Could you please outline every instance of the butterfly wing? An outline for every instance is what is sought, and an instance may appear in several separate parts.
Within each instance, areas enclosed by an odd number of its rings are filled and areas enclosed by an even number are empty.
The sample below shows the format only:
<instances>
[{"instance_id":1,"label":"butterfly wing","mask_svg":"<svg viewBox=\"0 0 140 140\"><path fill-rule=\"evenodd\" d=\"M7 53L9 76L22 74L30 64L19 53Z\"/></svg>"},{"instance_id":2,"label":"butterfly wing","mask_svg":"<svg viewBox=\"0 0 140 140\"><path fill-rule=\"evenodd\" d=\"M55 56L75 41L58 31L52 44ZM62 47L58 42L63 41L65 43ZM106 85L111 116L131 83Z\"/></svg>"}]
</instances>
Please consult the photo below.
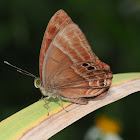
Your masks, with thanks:
<instances>
[{"instance_id":1,"label":"butterfly wing","mask_svg":"<svg viewBox=\"0 0 140 140\"><path fill-rule=\"evenodd\" d=\"M52 41L58 32L63 29L63 28L69 24L73 23L73 22L69 16L62 10L59 10L59 11L55 13L55 15L50 19L52 20L50 20L45 32L42 43L41 48L39 62L39 66L40 76L42 79L42 69L44 58L44 57L49 46Z\"/></svg>"},{"instance_id":2,"label":"butterfly wing","mask_svg":"<svg viewBox=\"0 0 140 140\"><path fill-rule=\"evenodd\" d=\"M47 86L51 87L52 90L57 90L57 91L61 96L69 98L90 97L96 96L103 92L104 91L110 86L112 77L112 74L108 65L100 61L97 56L93 53L89 44L85 36L77 25L73 23L71 23L57 33L50 45L46 53L43 64L42 77L43 85L47 90ZM88 64L85 67L84 64Z\"/></svg>"}]
</instances>

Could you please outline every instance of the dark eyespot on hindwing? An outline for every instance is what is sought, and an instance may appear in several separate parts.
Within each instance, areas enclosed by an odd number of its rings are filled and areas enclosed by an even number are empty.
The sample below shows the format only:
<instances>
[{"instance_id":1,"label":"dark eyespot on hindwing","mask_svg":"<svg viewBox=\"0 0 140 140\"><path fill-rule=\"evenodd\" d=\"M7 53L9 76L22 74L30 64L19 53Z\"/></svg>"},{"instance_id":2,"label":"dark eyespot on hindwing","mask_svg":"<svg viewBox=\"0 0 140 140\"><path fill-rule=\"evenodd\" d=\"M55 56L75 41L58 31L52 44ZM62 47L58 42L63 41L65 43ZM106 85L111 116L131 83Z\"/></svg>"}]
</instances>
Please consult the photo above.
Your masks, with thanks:
<instances>
[{"instance_id":1,"label":"dark eyespot on hindwing","mask_svg":"<svg viewBox=\"0 0 140 140\"><path fill-rule=\"evenodd\" d=\"M86 69L90 70L94 70L96 68L94 66L90 66Z\"/></svg>"},{"instance_id":2,"label":"dark eyespot on hindwing","mask_svg":"<svg viewBox=\"0 0 140 140\"><path fill-rule=\"evenodd\" d=\"M82 66L89 66L89 63L83 63Z\"/></svg>"}]
</instances>

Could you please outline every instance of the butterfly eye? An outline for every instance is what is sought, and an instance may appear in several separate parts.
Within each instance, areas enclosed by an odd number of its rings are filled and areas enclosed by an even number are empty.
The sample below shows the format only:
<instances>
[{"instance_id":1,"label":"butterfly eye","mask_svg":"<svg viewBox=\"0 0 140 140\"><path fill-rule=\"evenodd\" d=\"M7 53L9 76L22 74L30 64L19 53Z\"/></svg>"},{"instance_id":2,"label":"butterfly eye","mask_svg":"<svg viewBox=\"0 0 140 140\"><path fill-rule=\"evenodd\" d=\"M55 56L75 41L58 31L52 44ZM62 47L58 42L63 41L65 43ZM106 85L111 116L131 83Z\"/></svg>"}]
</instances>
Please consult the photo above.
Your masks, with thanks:
<instances>
[{"instance_id":1,"label":"butterfly eye","mask_svg":"<svg viewBox=\"0 0 140 140\"><path fill-rule=\"evenodd\" d=\"M93 66L90 66L86 69L91 70L92 70L97 68Z\"/></svg>"},{"instance_id":2,"label":"butterfly eye","mask_svg":"<svg viewBox=\"0 0 140 140\"><path fill-rule=\"evenodd\" d=\"M40 88L41 86L41 79L37 77L37 79L36 77L34 81L34 85L36 88Z\"/></svg>"},{"instance_id":3,"label":"butterfly eye","mask_svg":"<svg viewBox=\"0 0 140 140\"><path fill-rule=\"evenodd\" d=\"M83 63L82 66L88 66L90 64L88 63Z\"/></svg>"}]
</instances>

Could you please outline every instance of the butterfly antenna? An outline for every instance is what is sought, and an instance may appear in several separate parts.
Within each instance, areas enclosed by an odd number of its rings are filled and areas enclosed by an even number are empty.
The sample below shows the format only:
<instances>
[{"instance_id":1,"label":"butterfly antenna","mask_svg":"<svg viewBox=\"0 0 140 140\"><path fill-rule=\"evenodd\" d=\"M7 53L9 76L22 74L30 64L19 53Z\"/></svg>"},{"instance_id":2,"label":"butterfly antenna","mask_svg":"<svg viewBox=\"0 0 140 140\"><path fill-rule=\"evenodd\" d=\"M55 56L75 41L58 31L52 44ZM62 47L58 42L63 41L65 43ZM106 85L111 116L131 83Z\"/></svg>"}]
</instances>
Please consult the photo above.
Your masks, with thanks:
<instances>
[{"instance_id":1,"label":"butterfly antenna","mask_svg":"<svg viewBox=\"0 0 140 140\"><path fill-rule=\"evenodd\" d=\"M17 69L17 72L19 72L26 75L36 78L36 76L29 72L22 69L18 67L13 65L6 61L4 61L4 63L12 67Z\"/></svg>"}]
</instances>

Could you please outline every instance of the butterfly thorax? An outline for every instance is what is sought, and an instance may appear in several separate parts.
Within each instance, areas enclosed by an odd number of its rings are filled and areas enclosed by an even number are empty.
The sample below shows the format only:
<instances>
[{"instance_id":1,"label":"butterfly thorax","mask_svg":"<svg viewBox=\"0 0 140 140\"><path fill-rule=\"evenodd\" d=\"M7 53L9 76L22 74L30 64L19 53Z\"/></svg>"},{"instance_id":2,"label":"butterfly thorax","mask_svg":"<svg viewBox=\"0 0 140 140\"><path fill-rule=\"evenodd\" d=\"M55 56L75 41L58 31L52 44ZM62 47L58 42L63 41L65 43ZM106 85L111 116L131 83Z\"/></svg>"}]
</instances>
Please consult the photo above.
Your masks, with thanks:
<instances>
[{"instance_id":1,"label":"butterfly thorax","mask_svg":"<svg viewBox=\"0 0 140 140\"><path fill-rule=\"evenodd\" d=\"M53 92L45 89L45 88L41 86L40 88L39 88L42 94L42 95L50 97L56 97L56 93L55 95L56 92L54 90Z\"/></svg>"},{"instance_id":2,"label":"butterfly thorax","mask_svg":"<svg viewBox=\"0 0 140 140\"><path fill-rule=\"evenodd\" d=\"M42 95L55 98L57 97L57 91L55 90L53 90L49 87L45 88L42 86L41 85L40 90L42 94Z\"/></svg>"}]
</instances>

